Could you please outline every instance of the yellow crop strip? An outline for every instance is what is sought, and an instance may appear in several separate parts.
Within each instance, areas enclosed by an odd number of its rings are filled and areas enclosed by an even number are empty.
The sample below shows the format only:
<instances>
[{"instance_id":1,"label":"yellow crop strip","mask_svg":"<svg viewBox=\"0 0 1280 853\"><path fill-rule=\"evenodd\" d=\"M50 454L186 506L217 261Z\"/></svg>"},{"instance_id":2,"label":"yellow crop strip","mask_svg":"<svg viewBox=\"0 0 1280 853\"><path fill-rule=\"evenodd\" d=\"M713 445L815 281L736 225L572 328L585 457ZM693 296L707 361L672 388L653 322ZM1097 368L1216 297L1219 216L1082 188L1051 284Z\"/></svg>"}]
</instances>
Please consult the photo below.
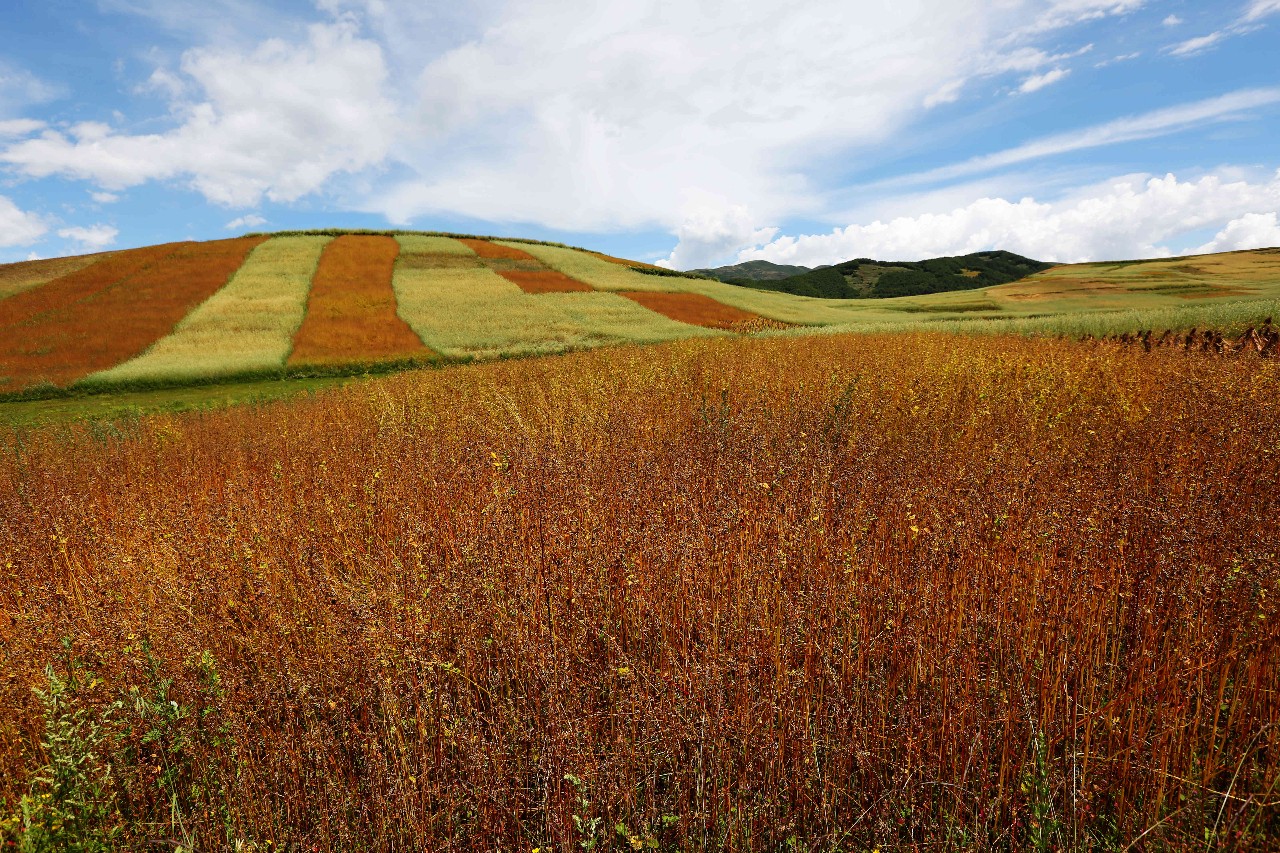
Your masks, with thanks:
<instances>
[{"instance_id":1,"label":"yellow crop strip","mask_svg":"<svg viewBox=\"0 0 1280 853\"><path fill-rule=\"evenodd\" d=\"M466 257L414 252L409 248L415 238L400 237L402 252L393 281L399 314L429 347L450 358L483 358L554 353L608 344L655 342L708 335L711 331L669 320L612 293L575 293L529 294L476 260L471 264Z\"/></svg>"},{"instance_id":2,"label":"yellow crop strip","mask_svg":"<svg viewBox=\"0 0 1280 853\"><path fill-rule=\"evenodd\" d=\"M322 249L332 238L325 236L293 236L273 238L255 249L227 285L183 319L172 332L138 357L92 376L89 382L172 381L246 374L281 368L291 351L293 337L304 316L308 292Z\"/></svg>"}]
</instances>

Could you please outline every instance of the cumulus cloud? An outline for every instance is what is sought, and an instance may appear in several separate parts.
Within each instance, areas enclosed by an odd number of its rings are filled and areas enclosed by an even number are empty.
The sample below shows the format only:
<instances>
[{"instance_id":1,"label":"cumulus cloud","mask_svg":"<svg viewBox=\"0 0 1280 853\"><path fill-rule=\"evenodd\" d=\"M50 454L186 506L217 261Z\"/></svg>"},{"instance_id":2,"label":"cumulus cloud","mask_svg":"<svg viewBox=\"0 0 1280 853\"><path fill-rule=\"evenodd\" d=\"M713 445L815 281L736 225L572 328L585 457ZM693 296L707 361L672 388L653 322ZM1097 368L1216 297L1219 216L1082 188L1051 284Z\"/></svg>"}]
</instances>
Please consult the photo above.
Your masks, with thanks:
<instances>
[{"instance_id":1,"label":"cumulus cloud","mask_svg":"<svg viewBox=\"0 0 1280 853\"><path fill-rule=\"evenodd\" d=\"M746 245L757 245L772 239L777 233L777 228L758 228L749 210L743 206L727 204L723 199L699 198L690 200L685 207L683 222L677 231L678 245L669 257L658 263L663 266L676 269L690 269L708 265Z\"/></svg>"},{"instance_id":2,"label":"cumulus cloud","mask_svg":"<svg viewBox=\"0 0 1280 853\"><path fill-rule=\"evenodd\" d=\"M1232 220L1209 242L1193 250L1194 254L1260 248L1280 247L1280 222L1277 218L1277 212L1251 213Z\"/></svg>"},{"instance_id":3,"label":"cumulus cloud","mask_svg":"<svg viewBox=\"0 0 1280 853\"><path fill-rule=\"evenodd\" d=\"M90 193L92 200L99 204L110 204L119 201L120 196L113 193L95 191Z\"/></svg>"},{"instance_id":4,"label":"cumulus cloud","mask_svg":"<svg viewBox=\"0 0 1280 853\"><path fill-rule=\"evenodd\" d=\"M73 241L78 244L80 248L88 250L101 250L113 244L119 232L116 228L102 224L86 227L80 226L61 229L57 232L59 237Z\"/></svg>"},{"instance_id":5,"label":"cumulus cloud","mask_svg":"<svg viewBox=\"0 0 1280 853\"><path fill-rule=\"evenodd\" d=\"M269 39L248 54L232 50L192 50L182 57L182 73L204 98L172 105L182 119L179 126L165 133L134 135L118 132L101 123L82 123L65 132L51 130L2 150L0 160L33 177L60 176L91 181L110 192L154 180L183 179L212 202L230 206L253 206L265 196L275 201L292 201L320 189L335 173L359 171L384 160L397 129L394 107L383 93L386 71L379 45L360 37L352 24L340 23L311 26L305 45Z\"/></svg>"},{"instance_id":6,"label":"cumulus cloud","mask_svg":"<svg viewBox=\"0 0 1280 853\"><path fill-rule=\"evenodd\" d=\"M820 213L825 189L811 180L815 162L839 155L853 157L893 138L926 108L957 100L972 80L1007 74L1025 76L1061 66L1093 46L1052 53L1041 44L1050 30L1098 16L1123 13L1143 4L1092 0L978 2L974 0L923 0L902 4L863 4L857 26L831 26L849 16L847 0L813 0L800 15L784 0L741 0L728 16L721 4L704 0L675 4L654 0L580 6L553 0L497 1L470 7L474 38L444 50L415 79L405 141L393 154L402 169L375 183L360 208L402 224L428 215L451 214L498 222L532 222L567 230L665 228L692 241L671 258L704 257L709 233L750 233L788 216ZM390 33L388 62L408 67L435 35L408 0L378 0L378 31ZM370 8L368 0L328 0L332 9ZM689 198L718 199L689 213ZM742 209L749 210L753 225L741 225Z\"/></svg>"},{"instance_id":7,"label":"cumulus cloud","mask_svg":"<svg viewBox=\"0 0 1280 853\"><path fill-rule=\"evenodd\" d=\"M1166 27L1175 27L1183 23L1183 19L1175 14L1171 14L1162 21L1162 25Z\"/></svg>"},{"instance_id":8,"label":"cumulus cloud","mask_svg":"<svg viewBox=\"0 0 1280 853\"><path fill-rule=\"evenodd\" d=\"M1018 92L1025 94L1035 92L1063 79L1070 74L1068 69L1056 68L1044 73L1026 78L1019 86Z\"/></svg>"},{"instance_id":9,"label":"cumulus cloud","mask_svg":"<svg viewBox=\"0 0 1280 853\"><path fill-rule=\"evenodd\" d=\"M48 227L43 218L35 214L21 210L12 200L4 196L0 196L0 247L25 246L35 242L47 233Z\"/></svg>"},{"instance_id":10,"label":"cumulus cloud","mask_svg":"<svg viewBox=\"0 0 1280 853\"><path fill-rule=\"evenodd\" d=\"M224 226L226 230L234 230L246 228L255 228L266 224L267 220L262 216L255 214L250 214L233 219Z\"/></svg>"},{"instance_id":11,"label":"cumulus cloud","mask_svg":"<svg viewBox=\"0 0 1280 853\"><path fill-rule=\"evenodd\" d=\"M764 245L740 252L739 261L758 259L810 266L834 263L856 257L873 257L888 260L910 260L1000 248L1048 261L1070 262L1170 255L1168 241L1195 230L1218 226L1224 229L1211 244L1220 248L1251 248L1276 242L1275 213L1280 209L1280 173L1255 181L1216 174L1182 182L1172 174L1161 177L1128 176L1051 202L1023 199L981 198L953 210L850 225L825 234L779 237Z\"/></svg>"}]
</instances>

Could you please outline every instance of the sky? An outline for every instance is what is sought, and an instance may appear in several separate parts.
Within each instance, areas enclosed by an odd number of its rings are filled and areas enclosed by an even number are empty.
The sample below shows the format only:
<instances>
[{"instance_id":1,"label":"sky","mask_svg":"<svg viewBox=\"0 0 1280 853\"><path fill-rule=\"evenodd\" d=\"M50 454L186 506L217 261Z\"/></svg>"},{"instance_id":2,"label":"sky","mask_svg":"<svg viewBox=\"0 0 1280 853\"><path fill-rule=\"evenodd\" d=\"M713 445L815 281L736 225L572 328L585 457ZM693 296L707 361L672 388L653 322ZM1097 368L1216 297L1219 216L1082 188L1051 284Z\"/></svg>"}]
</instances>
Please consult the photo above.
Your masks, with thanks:
<instances>
[{"instance_id":1,"label":"sky","mask_svg":"<svg viewBox=\"0 0 1280 853\"><path fill-rule=\"evenodd\" d=\"M1280 245L1280 0L639 0L8 0L0 29L0 263L282 228L408 228L550 239L685 269L757 259L812 266L860 257L907 260L998 248L1059 262L1151 257Z\"/></svg>"}]
</instances>

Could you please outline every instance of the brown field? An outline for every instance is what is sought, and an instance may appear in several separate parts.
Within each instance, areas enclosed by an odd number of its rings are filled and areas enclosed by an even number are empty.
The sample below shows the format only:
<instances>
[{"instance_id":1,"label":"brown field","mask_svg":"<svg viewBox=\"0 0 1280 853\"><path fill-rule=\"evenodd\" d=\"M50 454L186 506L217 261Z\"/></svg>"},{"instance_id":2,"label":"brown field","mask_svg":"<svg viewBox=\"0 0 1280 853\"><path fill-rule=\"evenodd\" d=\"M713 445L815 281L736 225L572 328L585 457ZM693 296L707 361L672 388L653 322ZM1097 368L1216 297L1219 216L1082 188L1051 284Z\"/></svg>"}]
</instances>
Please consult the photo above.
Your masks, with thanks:
<instances>
[{"instance_id":1,"label":"brown field","mask_svg":"<svg viewBox=\"0 0 1280 853\"><path fill-rule=\"evenodd\" d=\"M0 390L14 390L42 382L64 385L133 357L172 330L187 313L222 287L251 250L266 238L259 237L196 243L184 243L118 252L52 282L0 302L0 328L4 332L0 350Z\"/></svg>"},{"instance_id":2,"label":"brown field","mask_svg":"<svg viewBox=\"0 0 1280 853\"><path fill-rule=\"evenodd\" d=\"M609 255L603 253L590 251L588 253L600 259L630 267L636 267L666 272L670 271L665 268L652 264L646 262L634 261Z\"/></svg>"},{"instance_id":3,"label":"brown field","mask_svg":"<svg viewBox=\"0 0 1280 853\"><path fill-rule=\"evenodd\" d=\"M546 268L529 270L525 269L494 269L502 276L518 286L527 293L531 294L565 292L592 292L594 289L588 285L571 278L557 271Z\"/></svg>"},{"instance_id":4,"label":"brown field","mask_svg":"<svg viewBox=\"0 0 1280 853\"><path fill-rule=\"evenodd\" d=\"M651 310L677 321L710 328L733 330L752 324L758 324L764 320L757 315L719 302L705 295L692 293L625 292L620 294ZM775 325L785 327L785 323Z\"/></svg>"},{"instance_id":5,"label":"brown field","mask_svg":"<svg viewBox=\"0 0 1280 853\"><path fill-rule=\"evenodd\" d=\"M527 261L537 261L530 254L514 247L497 244L486 240L467 238L458 238L458 241L474 251L476 255L484 259L493 259Z\"/></svg>"},{"instance_id":6,"label":"brown field","mask_svg":"<svg viewBox=\"0 0 1280 853\"><path fill-rule=\"evenodd\" d=\"M294 404L145 420L108 434L92 426L26 434L0 455L0 650L0 802L12 813L29 790L38 816L48 813L42 702L46 665L64 682L49 713L97 715L119 699L87 767L104 779L98 825L120 829L120 846L276 850L1143 850L1275 850L1280 842L1280 427L1280 361L1063 340L903 335L686 342L402 375Z\"/></svg>"},{"instance_id":7,"label":"brown field","mask_svg":"<svg viewBox=\"0 0 1280 853\"><path fill-rule=\"evenodd\" d=\"M473 250L487 266L528 293L589 292L595 290L591 286L550 268L531 255L515 247L496 244L489 241L476 239L458 239Z\"/></svg>"},{"instance_id":8,"label":"brown field","mask_svg":"<svg viewBox=\"0 0 1280 853\"><path fill-rule=\"evenodd\" d=\"M400 245L393 237L345 235L336 238L325 248L313 281L305 318L295 337L289 365L354 363L423 358L433 355L412 330L397 314L392 280Z\"/></svg>"}]
</instances>

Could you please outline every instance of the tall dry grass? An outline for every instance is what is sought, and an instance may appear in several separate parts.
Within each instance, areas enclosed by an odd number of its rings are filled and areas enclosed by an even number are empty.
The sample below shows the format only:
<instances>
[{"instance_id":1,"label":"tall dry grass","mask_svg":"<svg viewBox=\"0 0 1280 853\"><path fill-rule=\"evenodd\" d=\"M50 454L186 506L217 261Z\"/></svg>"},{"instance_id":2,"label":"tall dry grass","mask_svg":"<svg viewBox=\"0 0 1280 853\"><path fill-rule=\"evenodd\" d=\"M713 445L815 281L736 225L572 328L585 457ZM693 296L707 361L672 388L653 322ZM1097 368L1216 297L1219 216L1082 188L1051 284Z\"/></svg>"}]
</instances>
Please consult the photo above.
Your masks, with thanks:
<instances>
[{"instance_id":1,"label":"tall dry grass","mask_svg":"<svg viewBox=\"0 0 1280 853\"><path fill-rule=\"evenodd\" d=\"M313 280L305 318L297 332L289 361L291 365L355 363L408 359L426 359L432 355L412 329L398 315L392 280L400 247L395 238L387 236L345 235L336 238L324 248Z\"/></svg>"},{"instance_id":2,"label":"tall dry grass","mask_svg":"<svg viewBox=\"0 0 1280 853\"><path fill-rule=\"evenodd\" d=\"M169 332L192 309L223 287L251 250L266 239L258 237L195 243L183 243L119 252L43 286L16 295L0 302L0 390L13 390L43 382L65 385L134 357Z\"/></svg>"},{"instance_id":3,"label":"tall dry grass","mask_svg":"<svg viewBox=\"0 0 1280 853\"><path fill-rule=\"evenodd\" d=\"M120 382L159 381L191 381L258 373L282 368L293 347L293 338L303 319L311 284L321 253L331 238L324 236L295 236L270 239L253 250L228 283L181 321L169 335L159 340L139 357L88 377L87 382L107 385Z\"/></svg>"},{"instance_id":4,"label":"tall dry grass","mask_svg":"<svg viewBox=\"0 0 1280 853\"><path fill-rule=\"evenodd\" d=\"M1280 838L1280 558L1280 423L1273 416L1280 380L1277 363L1061 341L898 335L691 342L403 375L294 405L145 420L119 434L86 428L23 435L0 455L0 615L0 798L11 805L38 763L40 669L69 653L95 670L81 701L96 708L132 686L174 678L168 696L192 712L173 725L187 761L207 774L180 792L187 829L209 850L241 840L305 850L620 850L1273 849ZM170 836L170 799L155 792L163 745L117 767L131 811L120 818L134 843Z\"/></svg>"}]
</instances>

